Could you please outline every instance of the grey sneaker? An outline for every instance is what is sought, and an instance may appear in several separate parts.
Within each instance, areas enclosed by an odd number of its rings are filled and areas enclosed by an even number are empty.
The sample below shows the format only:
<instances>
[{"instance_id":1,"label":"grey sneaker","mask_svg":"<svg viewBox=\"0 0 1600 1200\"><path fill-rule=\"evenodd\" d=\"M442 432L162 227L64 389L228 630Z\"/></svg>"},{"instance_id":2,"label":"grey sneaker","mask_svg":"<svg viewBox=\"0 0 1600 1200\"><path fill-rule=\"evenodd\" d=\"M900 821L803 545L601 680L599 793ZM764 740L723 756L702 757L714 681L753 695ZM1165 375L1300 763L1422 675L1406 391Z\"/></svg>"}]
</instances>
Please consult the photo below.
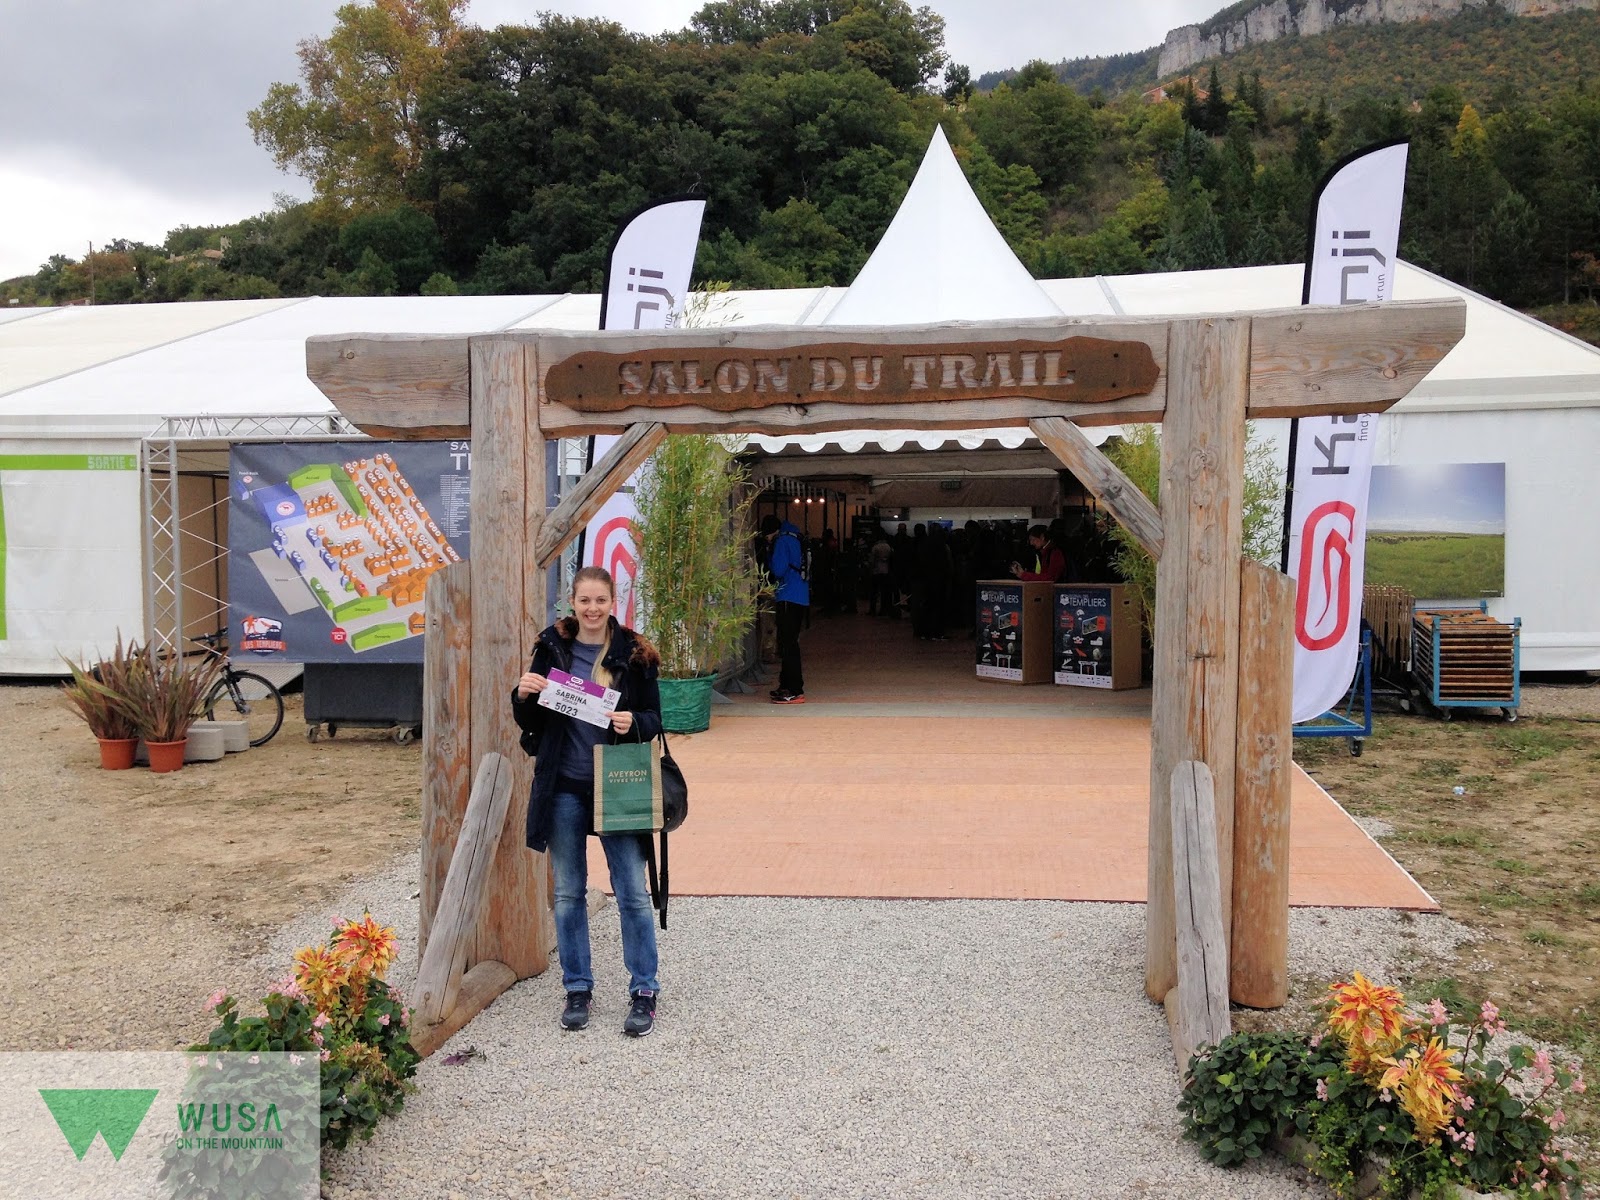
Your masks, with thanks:
<instances>
[{"instance_id":1,"label":"grey sneaker","mask_svg":"<svg viewBox=\"0 0 1600 1200\"><path fill-rule=\"evenodd\" d=\"M643 1037L652 1031L655 1016L656 998L654 993L643 991L632 994L630 1010L623 1027L624 1034L634 1037Z\"/></svg>"},{"instance_id":2,"label":"grey sneaker","mask_svg":"<svg viewBox=\"0 0 1600 1200\"><path fill-rule=\"evenodd\" d=\"M568 1030L579 1030L585 1028L589 1022L592 1003L592 993L588 991L567 992L566 1003L560 1019L562 1027Z\"/></svg>"}]
</instances>

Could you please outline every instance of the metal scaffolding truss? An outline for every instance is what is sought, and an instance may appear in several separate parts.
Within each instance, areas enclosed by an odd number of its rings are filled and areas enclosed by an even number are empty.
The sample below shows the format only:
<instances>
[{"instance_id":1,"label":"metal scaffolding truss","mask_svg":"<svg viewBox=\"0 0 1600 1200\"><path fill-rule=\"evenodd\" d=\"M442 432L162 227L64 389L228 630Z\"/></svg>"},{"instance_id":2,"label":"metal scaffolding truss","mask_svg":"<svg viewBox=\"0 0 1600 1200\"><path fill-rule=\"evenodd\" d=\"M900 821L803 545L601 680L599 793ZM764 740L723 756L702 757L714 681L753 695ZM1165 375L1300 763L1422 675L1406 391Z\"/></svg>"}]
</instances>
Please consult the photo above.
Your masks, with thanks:
<instances>
[{"instance_id":1,"label":"metal scaffolding truss","mask_svg":"<svg viewBox=\"0 0 1600 1200\"><path fill-rule=\"evenodd\" d=\"M144 603L147 641L156 647L182 651L185 634L185 612L225 612L227 604L220 585L185 580L185 572L209 567L212 581L224 579L228 548L216 535L217 509L227 503L227 493L187 512L183 507L180 480L184 474L226 476L227 461L218 457L234 444L254 442L308 442L370 439L338 413L313 416L253 415L171 417L142 440L140 456L144 514L144 557L146 565ZM193 561L183 561L186 538Z\"/></svg>"}]
</instances>

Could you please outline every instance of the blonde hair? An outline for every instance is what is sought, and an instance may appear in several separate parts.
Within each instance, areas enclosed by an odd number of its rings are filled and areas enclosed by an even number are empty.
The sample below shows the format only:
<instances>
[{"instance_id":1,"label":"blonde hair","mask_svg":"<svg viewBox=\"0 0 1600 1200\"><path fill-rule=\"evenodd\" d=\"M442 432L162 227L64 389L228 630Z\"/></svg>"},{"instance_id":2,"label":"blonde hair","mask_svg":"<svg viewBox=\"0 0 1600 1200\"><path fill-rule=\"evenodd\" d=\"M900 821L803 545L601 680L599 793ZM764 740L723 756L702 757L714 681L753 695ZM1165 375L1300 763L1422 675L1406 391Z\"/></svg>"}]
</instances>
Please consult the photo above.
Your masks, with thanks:
<instances>
[{"instance_id":1,"label":"blonde hair","mask_svg":"<svg viewBox=\"0 0 1600 1200\"><path fill-rule=\"evenodd\" d=\"M596 656L593 681L605 687L615 688L618 682L613 673L603 666L611 647L612 622L608 620L605 625L603 639ZM575 573L572 586L572 597L575 601L579 586L587 581L604 585L613 602L615 598L615 587L611 574L600 566L584 566Z\"/></svg>"}]
</instances>

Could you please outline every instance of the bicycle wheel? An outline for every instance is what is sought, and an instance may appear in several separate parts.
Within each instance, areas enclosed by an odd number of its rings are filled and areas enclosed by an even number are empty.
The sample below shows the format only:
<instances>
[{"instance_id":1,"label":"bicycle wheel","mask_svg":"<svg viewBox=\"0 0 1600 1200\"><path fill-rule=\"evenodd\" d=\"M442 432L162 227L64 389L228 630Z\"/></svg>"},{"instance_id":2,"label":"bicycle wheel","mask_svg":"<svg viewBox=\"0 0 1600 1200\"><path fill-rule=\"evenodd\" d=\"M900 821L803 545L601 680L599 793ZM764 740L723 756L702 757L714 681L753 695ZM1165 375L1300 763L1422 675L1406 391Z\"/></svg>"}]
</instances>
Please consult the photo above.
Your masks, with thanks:
<instances>
[{"instance_id":1,"label":"bicycle wheel","mask_svg":"<svg viewBox=\"0 0 1600 1200\"><path fill-rule=\"evenodd\" d=\"M253 747L263 745L278 732L284 717L284 701L276 686L263 677L247 671L229 672L213 689L206 701L205 712L207 719L246 720L249 733L249 744Z\"/></svg>"}]
</instances>

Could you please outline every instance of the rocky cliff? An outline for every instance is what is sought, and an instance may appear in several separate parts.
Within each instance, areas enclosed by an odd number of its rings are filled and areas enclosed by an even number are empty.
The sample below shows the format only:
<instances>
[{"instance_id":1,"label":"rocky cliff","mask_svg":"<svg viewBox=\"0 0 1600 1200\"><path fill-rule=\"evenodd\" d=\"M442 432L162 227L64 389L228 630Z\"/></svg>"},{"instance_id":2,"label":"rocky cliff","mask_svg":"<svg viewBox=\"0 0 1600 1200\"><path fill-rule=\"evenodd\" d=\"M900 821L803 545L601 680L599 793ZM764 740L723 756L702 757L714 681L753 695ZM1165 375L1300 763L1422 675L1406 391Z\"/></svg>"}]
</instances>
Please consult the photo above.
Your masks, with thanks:
<instances>
[{"instance_id":1,"label":"rocky cliff","mask_svg":"<svg viewBox=\"0 0 1600 1200\"><path fill-rule=\"evenodd\" d=\"M1194 63L1235 52L1253 44L1290 36L1322 34L1343 25L1412 22L1447 18L1468 7L1480 7L1490 0L1267 0L1235 16L1220 16L1202 24L1181 27L1168 33L1159 55L1158 76L1163 80L1185 73ZM1600 0L1499 0L1502 8L1517 16L1542 16L1575 10L1600 8Z\"/></svg>"}]
</instances>

